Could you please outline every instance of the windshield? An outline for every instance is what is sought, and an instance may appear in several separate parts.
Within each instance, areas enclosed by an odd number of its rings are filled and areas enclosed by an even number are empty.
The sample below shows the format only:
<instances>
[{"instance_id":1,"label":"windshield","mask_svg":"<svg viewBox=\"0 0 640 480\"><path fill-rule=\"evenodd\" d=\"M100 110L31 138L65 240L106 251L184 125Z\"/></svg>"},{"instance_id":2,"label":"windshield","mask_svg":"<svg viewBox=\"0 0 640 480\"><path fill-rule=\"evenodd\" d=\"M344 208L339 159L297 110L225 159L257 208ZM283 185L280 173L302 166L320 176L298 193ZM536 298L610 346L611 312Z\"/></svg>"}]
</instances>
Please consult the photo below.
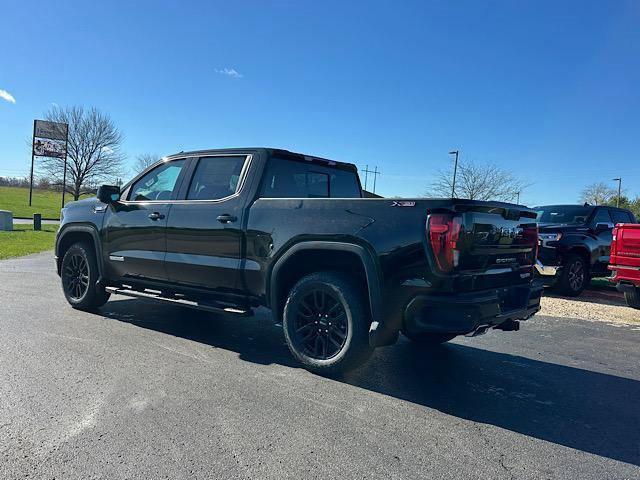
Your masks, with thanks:
<instances>
[{"instance_id":1,"label":"windshield","mask_svg":"<svg viewBox=\"0 0 640 480\"><path fill-rule=\"evenodd\" d=\"M560 205L561 206L544 206L535 208L537 215L537 222L545 224L584 224L587 220L593 210L593 207L577 206L568 205L564 206Z\"/></svg>"}]
</instances>

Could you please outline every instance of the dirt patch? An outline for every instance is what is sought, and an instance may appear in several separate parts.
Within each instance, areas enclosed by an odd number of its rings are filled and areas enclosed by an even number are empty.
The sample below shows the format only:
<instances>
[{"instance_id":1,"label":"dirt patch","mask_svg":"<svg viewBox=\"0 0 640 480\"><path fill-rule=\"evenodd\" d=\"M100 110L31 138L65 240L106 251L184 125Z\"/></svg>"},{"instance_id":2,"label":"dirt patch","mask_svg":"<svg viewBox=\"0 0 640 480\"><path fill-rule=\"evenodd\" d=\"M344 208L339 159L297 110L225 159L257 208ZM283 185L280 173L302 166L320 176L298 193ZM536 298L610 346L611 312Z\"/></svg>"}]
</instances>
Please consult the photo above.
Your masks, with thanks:
<instances>
[{"instance_id":1,"label":"dirt patch","mask_svg":"<svg viewBox=\"0 0 640 480\"><path fill-rule=\"evenodd\" d=\"M559 297L546 289L541 302L542 307L540 314L558 317L583 319L593 321L600 321L633 324L640 324L640 311L627 306L622 294L616 291L606 290L587 290L580 296L576 298Z\"/></svg>"}]
</instances>

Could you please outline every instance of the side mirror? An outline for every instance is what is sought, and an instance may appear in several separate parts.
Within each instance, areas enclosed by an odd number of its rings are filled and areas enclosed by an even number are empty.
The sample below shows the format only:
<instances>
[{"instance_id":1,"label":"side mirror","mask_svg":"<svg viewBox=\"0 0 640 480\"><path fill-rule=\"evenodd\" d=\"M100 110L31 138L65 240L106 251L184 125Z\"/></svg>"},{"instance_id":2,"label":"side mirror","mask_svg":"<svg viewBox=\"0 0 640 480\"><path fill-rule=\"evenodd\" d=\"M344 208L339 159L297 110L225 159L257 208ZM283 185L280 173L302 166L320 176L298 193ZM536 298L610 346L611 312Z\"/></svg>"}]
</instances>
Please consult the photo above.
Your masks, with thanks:
<instances>
[{"instance_id":1,"label":"side mirror","mask_svg":"<svg viewBox=\"0 0 640 480\"><path fill-rule=\"evenodd\" d=\"M110 204L116 202L120 197L120 189L118 186L108 185L101 185L97 191L97 197L99 201L106 204Z\"/></svg>"},{"instance_id":2,"label":"side mirror","mask_svg":"<svg viewBox=\"0 0 640 480\"><path fill-rule=\"evenodd\" d=\"M613 225L608 223L597 223L595 227L595 229L597 232L601 232L612 229L613 227Z\"/></svg>"}]
</instances>

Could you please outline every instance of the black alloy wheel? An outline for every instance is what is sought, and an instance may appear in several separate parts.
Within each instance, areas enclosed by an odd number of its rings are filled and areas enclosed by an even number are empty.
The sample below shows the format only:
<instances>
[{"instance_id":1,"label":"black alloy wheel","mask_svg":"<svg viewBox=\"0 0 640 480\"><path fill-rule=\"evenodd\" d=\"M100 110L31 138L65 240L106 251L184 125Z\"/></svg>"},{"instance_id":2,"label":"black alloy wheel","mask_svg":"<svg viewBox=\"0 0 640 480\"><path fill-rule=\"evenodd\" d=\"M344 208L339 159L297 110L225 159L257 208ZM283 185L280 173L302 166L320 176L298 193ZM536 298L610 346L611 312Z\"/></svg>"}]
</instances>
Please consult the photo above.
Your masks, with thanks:
<instances>
[{"instance_id":1,"label":"black alloy wheel","mask_svg":"<svg viewBox=\"0 0 640 480\"><path fill-rule=\"evenodd\" d=\"M313 359L322 360L327 360L338 354L345 344L348 332L348 325L346 311L340 299L332 292L327 289L319 287L308 292L298 303L294 323L294 341L299 350Z\"/></svg>"},{"instance_id":2,"label":"black alloy wheel","mask_svg":"<svg viewBox=\"0 0 640 480\"><path fill-rule=\"evenodd\" d=\"M63 273L62 271L64 289L67 294L72 300L79 301L84 297L89 287L89 268L87 260L84 255L77 253L73 253L65 263Z\"/></svg>"},{"instance_id":3,"label":"black alloy wheel","mask_svg":"<svg viewBox=\"0 0 640 480\"><path fill-rule=\"evenodd\" d=\"M585 273L584 264L581 262L572 262L568 267L568 281L569 285L573 291L579 291L583 287L585 280Z\"/></svg>"},{"instance_id":4,"label":"black alloy wheel","mask_svg":"<svg viewBox=\"0 0 640 480\"><path fill-rule=\"evenodd\" d=\"M357 279L342 272L313 272L301 278L290 290L282 313L285 340L293 356L308 370L325 375L341 374L362 365L369 357L373 350L369 343L369 329L371 321L366 295Z\"/></svg>"}]
</instances>

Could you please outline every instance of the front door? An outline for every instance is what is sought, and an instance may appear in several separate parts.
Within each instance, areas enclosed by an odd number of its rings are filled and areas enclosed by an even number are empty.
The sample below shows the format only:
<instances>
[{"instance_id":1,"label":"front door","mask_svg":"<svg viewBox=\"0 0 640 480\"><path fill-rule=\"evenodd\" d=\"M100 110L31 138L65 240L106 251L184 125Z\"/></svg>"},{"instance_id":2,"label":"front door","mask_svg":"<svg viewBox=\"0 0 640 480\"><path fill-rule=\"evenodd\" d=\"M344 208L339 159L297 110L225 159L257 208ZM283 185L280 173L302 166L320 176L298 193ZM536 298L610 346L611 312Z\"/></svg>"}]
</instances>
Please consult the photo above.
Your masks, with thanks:
<instances>
[{"instance_id":1,"label":"front door","mask_svg":"<svg viewBox=\"0 0 640 480\"><path fill-rule=\"evenodd\" d=\"M181 199L173 204L167 224L167 243L166 266L169 280L187 286L202 288L224 295L241 293L240 279L241 251L243 233L241 225L245 199L240 194L250 159L250 155L219 155L198 158L190 183L183 185Z\"/></svg>"},{"instance_id":2,"label":"front door","mask_svg":"<svg viewBox=\"0 0 640 480\"><path fill-rule=\"evenodd\" d=\"M152 280L167 280L166 271L164 267L164 258L166 251L166 227L172 203L179 189L186 160L178 159L165 162L151 170L139 178L124 192L121 200L109 206L105 215L104 224L106 239L104 252L109 278Z\"/></svg>"}]
</instances>

